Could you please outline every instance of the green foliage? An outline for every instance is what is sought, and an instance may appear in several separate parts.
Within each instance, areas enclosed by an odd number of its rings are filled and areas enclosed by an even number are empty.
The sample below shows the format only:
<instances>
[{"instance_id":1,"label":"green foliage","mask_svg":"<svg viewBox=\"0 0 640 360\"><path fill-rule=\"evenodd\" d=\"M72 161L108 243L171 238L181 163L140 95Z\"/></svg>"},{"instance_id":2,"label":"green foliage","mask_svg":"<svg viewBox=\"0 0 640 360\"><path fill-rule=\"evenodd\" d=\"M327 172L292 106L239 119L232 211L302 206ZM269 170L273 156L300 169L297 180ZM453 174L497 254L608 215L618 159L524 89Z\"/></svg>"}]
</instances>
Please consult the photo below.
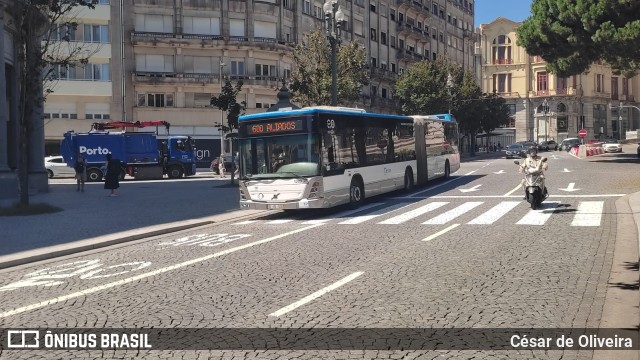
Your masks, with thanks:
<instances>
[{"instance_id":1,"label":"green foliage","mask_svg":"<svg viewBox=\"0 0 640 360\"><path fill-rule=\"evenodd\" d=\"M331 96L331 75L330 62L331 50L324 34L319 30L305 35L305 39L295 47L293 54L295 66L290 83L290 89L293 95L293 100L300 103L304 106L330 104ZM369 83L369 73L367 67L365 49L358 43L354 41L338 46L337 61L337 97L339 103L346 103L358 100L361 88Z\"/></svg>"},{"instance_id":2,"label":"green foliage","mask_svg":"<svg viewBox=\"0 0 640 360\"><path fill-rule=\"evenodd\" d=\"M630 76L640 68L640 0L599 0L595 1L575 0L534 0L531 7L532 15L517 29L518 45L523 46L530 55L541 56L548 63L547 67L549 71L563 77L579 74L588 70L590 65L599 60L605 61L615 69Z\"/></svg>"},{"instance_id":3,"label":"green foliage","mask_svg":"<svg viewBox=\"0 0 640 360\"><path fill-rule=\"evenodd\" d=\"M238 128L238 117L244 114L244 110L246 109L246 104L245 100L240 103L237 102L237 96L243 86L243 82L240 79L234 87L230 80L226 79L219 97L213 96L210 101L211 106L218 108L227 114L227 124L221 124L220 126L225 133Z\"/></svg>"},{"instance_id":4,"label":"green foliage","mask_svg":"<svg viewBox=\"0 0 640 360\"><path fill-rule=\"evenodd\" d=\"M452 114L457 118L461 133L474 134L482 131L489 132L509 121L509 111L504 99L494 94L483 94L476 82L472 72L463 72L459 66L448 63L443 58L435 61L424 61L417 63L410 67L401 75L396 83L395 98L399 101L402 112L406 114L418 114L422 115L447 113L450 105ZM447 80L450 73L452 80L451 88L447 88Z\"/></svg>"}]
</instances>

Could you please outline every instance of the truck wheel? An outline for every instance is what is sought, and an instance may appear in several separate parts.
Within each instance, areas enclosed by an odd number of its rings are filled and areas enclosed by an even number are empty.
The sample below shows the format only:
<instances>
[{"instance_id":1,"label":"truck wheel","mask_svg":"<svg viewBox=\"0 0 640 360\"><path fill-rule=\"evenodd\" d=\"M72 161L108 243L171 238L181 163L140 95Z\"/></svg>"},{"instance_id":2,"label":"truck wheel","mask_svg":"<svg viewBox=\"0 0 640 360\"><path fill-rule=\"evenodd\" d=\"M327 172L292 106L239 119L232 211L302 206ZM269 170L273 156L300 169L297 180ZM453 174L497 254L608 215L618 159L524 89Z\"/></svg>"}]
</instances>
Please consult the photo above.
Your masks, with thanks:
<instances>
[{"instance_id":1,"label":"truck wheel","mask_svg":"<svg viewBox=\"0 0 640 360\"><path fill-rule=\"evenodd\" d=\"M88 181L93 182L101 181L103 178L103 172L98 169L94 168L87 170L87 177Z\"/></svg>"},{"instance_id":2,"label":"truck wheel","mask_svg":"<svg viewBox=\"0 0 640 360\"><path fill-rule=\"evenodd\" d=\"M180 178L183 176L183 172L182 168L177 166L174 166L170 168L168 172L168 177L172 179Z\"/></svg>"}]
</instances>

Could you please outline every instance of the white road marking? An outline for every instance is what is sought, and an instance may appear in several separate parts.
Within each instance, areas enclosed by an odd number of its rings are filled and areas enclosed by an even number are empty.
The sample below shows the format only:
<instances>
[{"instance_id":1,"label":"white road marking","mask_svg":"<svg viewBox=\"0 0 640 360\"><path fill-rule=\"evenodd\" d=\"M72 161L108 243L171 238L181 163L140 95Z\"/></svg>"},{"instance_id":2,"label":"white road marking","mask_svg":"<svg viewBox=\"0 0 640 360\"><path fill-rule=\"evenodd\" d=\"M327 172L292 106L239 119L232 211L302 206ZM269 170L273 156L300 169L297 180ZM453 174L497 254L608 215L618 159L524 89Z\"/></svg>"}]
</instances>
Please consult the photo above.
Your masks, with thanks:
<instances>
[{"instance_id":1,"label":"white road marking","mask_svg":"<svg viewBox=\"0 0 640 360\"><path fill-rule=\"evenodd\" d=\"M521 219L516 223L519 225L544 225L553 213L559 204L559 202L549 202L542 204L543 208L541 209L531 210Z\"/></svg>"},{"instance_id":2,"label":"white road marking","mask_svg":"<svg viewBox=\"0 0 640 360\"><path fill-rule=\"evenodd\" d=\"M486 212L472 220L467 224L492 224L518 205L521 202L509 201L503 201L498 204Z\"/></svg>"},{"instance_id":3,"label":"white road marking","mask_svg":"<svg viewBox=\"0 0 640 360\"><path fill-rule=\"evenodd\" d=\"M458 217L480 205L484 202L466 202L459 206L436 217L426 221L421 224L444 224Z\"/></svg>"},{"instance_id":4,"label":"white road marking","mask_svg":"<svg viewBox=\"0 0 640 360\"><path fill-rule=\"evenodd\" d=\"M460 189L458 190L464 193L476 191L481 190L479 189L478 188L483 185L481 184L479 184L472 187L473 188L465 189Z\"/></svg>"},{"instance_id":5,"label":"white road marking","mask_svg":"<svg viewBox=\"0 0 640 360\"><path fill-rule=\"evenodd\" d=\"M566 168L564 168L563 172L568 172L566 173L571 172L571 171Z\"/></svg>"},{"instance_id":6,"label":"white road marking","mask_svg":"<svg viewBox=\"0 0 640 360\"><path fill-rule=\"evenodd\" d=\"M259 220L247 220L240 222L232 224L235 225L242 225L254 223L258 221Z\"/></svg>"},{"instance_id":7,"label":"white road marking","mask_svg":"<svg viewBox=\"0 0 640 360\"><path fill-rule=\"evenodd\" d=\"M334 216L336 218L343 218L348 217L353 214L356 213L375 207L385 204L383 203L371 203L366 205L365 205L358 208L345 211L339 213Z\"/></svg>"},{"instance_id":8,"label":"white road marking","mask_svg":"<svg viewBox=\"0 0 640 360\"><path fill-rule=\"evenodd\" d=\"M102 285L72 293L14 309L0 313L0 318L5 318L14 315L45 307L51 305L102 291L108 289L127 284L139 280L162 274L168 272L215 258L230 254L237 251L242 250L258 245L301 232L317 227L322 225L312 225L306 227L243 245L225 250L212 254L148 272L127 278Z\"/></svg>"},{"instance_id":9,"label":"white road marking","mask_svg":"<svg viewBox=\"0 0 640 360\"><path fill-rule=\"evenodd\" d=\"M583 202L580 202L578 206L577 211L570 226L598 226L600 225L604 203L603 201L587 201Z\"/></svg>"},{"instance_id":10,"label":"white road marking","mask_svg":"<svg viewBox=\"0 0 640 360\"><path fill-rule=\"evenodd\" d=\"M502 195L440 195L438 196L423 197L413 198L416 199L460 199L483 198L521 198L525 195L512 195L508 196ZM590 198L613 197L621 197L627 194L601 194L579 195L564 195L550 194L548 198Z\"/></svg>"},{"instance_id":11,"label":"white road marking","mask_svg":"<svg viewBox=\"0 0 640 360\"><path fill-rule=\"evenodd\" d=\"M363 272L356 272L334 283L315 292L297 301L274 312L268 315L271 316L278 317L287 313L316 299L325 294L355 279L363 274Z\"/></svg>"},{"instance_id":12,"label":"white road marking","mask_svg":"<svg viewBox=\"0 0 640 360\"><path fill-rule=\"evenodd\" d=\"M449 203L447 202L433 202L402 214L388 219L378 223L379 224L398 224L402 223L436 209Z\"/></svg>"},{"instance_id":13,"label":"white road marking","mask_svg":"<svg viewBox=\"0 0 640 360\"><path fill-rule=\"evenodd\" d=\"M288 223L294 221L291 219L282 219L278 220L273 220L266 223L268 224L283 224Z\"/></svg>"},{"instance_id":14,"label":"white road marking","mask_svg":"<svg viewBox=\"0 0 640 360\"><path fill-rule=\"evenodd\" d=\"M402 203L398 204L395 204L375 211L367 215L359 216L337 223L340 224L359 224L380 216L390 212L392 212L405 207L411 206L412 204L405 205Z\"/></svg>"},{"instance_id":15,"label":"white road marking","mask_svg":"<svg viewBox=\"0 0 640 360\"><path fill-rule=\"evenodd\" d=\"M559 190L570 192L577 191L581 190L575 188L575 183L571 182L573 183L568 183L570 184L566 187L568 188L559 188Z\"/></svg>"},{"instance_id":16,"label":"white road marking","mask_svg":"<svg viewBox=\"0 0 640 360\"><path fill-rule=\"evenodd\" d=\"M429 241L441 235L446 233L451 230L459 226L461 224L454 224L440 231L429 236L422 240L423 241Z\"/></svg>"},{"instance_id":17,"label":"white road marking","mask_svg":"<svg viewBox=\"0 0 640 360\"><path fill-rule=\"evenodd\" d=\"M522 187L521 185L517 185L514 189L504 195L504 197L506 197L510 196L516 191L523 188Z\"/></svg>"},{"instance_id":18,"label":"white road marking","mask_svg":"<svg viewBox=\"0 0 640 360\"><path fill-rule=\"evenodd\" d=\"M443 183L429 188L424 190L422 190L412 194L405 197L403 198L412 198L419 194L433 190L448 184L454 181L456 181L462 179L466 176L470 175L476 172L478 170L475 170L468 173L458 177L448 180Z\"/></svg>"},{"instance_id":19,"label":"white road marking","mask_svg":"<svg viewBox=\"0 0 640 360\"><path fill-rule=\"evenodd\" d=\"M323 224L332 220L333 219L316 219L314 220L308 220L301 223L303 224Z\"/></svg>"}]
</instances>

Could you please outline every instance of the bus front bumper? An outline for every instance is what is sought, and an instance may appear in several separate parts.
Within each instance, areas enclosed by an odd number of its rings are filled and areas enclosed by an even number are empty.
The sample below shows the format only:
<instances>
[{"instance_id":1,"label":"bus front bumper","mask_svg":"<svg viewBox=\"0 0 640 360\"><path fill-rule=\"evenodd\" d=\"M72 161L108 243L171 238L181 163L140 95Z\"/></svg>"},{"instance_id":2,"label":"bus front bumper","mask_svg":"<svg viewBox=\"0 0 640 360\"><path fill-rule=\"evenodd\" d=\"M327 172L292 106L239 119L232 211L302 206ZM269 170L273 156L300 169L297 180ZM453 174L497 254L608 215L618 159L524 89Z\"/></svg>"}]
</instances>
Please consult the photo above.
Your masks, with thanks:
<instances>
[{"instance_id":1,"label":"bus front bumper","mask_svg":"<svg viewBox=\"0 0 640 360\"><path fill-rule=\"evenodd\" d=\"M301 199L303 200L278 203L272 203L258 202L250 200L240 200L240 208L244 210L284 210L307 209L312 209L323 208L324 203L324 199Z\"/></svg>"}]
</instances>

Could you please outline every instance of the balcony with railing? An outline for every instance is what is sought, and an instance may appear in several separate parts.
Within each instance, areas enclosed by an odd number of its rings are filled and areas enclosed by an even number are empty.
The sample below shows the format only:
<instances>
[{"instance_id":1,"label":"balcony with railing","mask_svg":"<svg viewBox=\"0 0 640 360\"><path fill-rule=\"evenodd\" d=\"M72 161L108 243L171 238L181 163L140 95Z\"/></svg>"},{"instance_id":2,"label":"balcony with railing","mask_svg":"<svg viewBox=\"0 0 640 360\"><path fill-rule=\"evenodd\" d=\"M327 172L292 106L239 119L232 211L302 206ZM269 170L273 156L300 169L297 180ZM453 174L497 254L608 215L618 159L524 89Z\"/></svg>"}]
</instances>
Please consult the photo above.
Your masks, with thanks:
<instances>
[{"instance_id":1,"label":"balcony with railing","mask_svg":"<svg viewBox=\"0 0 640 360\"><path fill-rule=\"evenodd\" d=\"M377 68L372 68L371 71L371 76L375 78L391 81L396 81L398 77L399 76L395 73L387 69Z\"/></svg>"},{"instance_id":2,"label":"balcony with railing","mask_svg":"<svg viewBox=\"0 0 640 360\"><path fill-rule=\"evenodd\" d=\"M413 9L422 15L431 16L430 8L427 4L423 4L421 1L417 0L396 0L396 4L397 4L399 8L400 6L405 5L408 7Z\"/></svg>"},{"instance_id":3,"label":"balcony with railing","mask_svg":"<svg viewBox=\"0 0 640 360\"><path fill-rule=\"evenodd\" d=\"M498 65L513 64L513 59L501 58L497 58L499 59L492 59L492 64L494 65Z\"/></svg>"},{"instance_id":4,"label":"balcony with railing","mask_svg":"<svg viewBox=\"0 0 640 360\"><path fill-rule=\"evenodd\" d=\"M254 46L263 48L282 49L282 47L292 48L295 44L291 42L288 42L281 38L254 37L242 36L229 36L205 34L189 34L167 33L149 32L133 31L131 34L131 40L134 45L150 44L154 45L161 43L171 45L182 45L201 46L205 43L224 45L230 44L239 45Z\"/></svg>"},{"instance_id":5,"label":"balcony with railing","mask_svg":"<svg viewBox=\"0 0 640 360\"><path fill-rule=\"evenodd\" d=\"M146 84L205 84L219 84L221 79L220 74L208 73L185 73L163 72L133 72L133 79L135 83ZM244 85L252 85L272 88L278 85L278 81L277 77L269 76L230 75L229 75L224 75L222 80L229 78L234 81L242 80Z\"/></svg>"}]
</instances>

